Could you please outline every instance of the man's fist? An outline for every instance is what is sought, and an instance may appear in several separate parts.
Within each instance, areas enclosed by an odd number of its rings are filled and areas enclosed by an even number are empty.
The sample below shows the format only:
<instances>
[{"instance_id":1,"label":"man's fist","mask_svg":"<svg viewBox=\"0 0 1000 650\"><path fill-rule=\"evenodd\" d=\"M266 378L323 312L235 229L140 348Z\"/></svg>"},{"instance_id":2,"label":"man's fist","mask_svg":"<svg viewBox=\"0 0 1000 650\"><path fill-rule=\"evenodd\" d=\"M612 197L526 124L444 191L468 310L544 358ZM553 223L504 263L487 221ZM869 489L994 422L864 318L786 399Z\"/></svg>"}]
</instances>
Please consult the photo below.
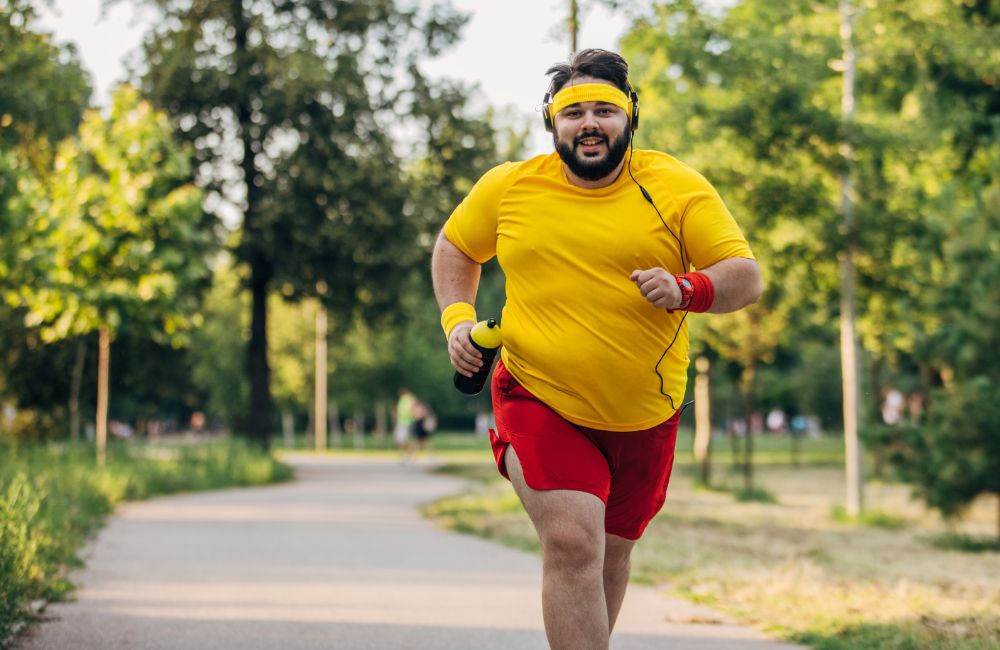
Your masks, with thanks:
<instances>
[{"instance_id":1,"label":"man's fist","mask_svg":"<svg viewBox=\"0 0 1000 650\"><path fill-rule=\"evenodd\" d=\"M659 267L655 267L647 270L634 270L630 276L630 280L636 283L642 295L656 308L672 310L677 308L681 303L682 295L675 278L672 274Z\"/></svg>"}]
</instances>

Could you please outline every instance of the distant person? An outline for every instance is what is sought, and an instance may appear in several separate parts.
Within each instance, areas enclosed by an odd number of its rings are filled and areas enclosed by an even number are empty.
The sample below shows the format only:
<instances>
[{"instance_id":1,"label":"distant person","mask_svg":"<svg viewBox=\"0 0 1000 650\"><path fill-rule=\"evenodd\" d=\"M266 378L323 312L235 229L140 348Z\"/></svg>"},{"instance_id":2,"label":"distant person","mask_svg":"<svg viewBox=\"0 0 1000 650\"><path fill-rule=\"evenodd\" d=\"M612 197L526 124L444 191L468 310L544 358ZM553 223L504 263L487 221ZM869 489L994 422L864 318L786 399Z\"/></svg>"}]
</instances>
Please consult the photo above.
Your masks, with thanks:
<instances>
[{"instance_id":1,"label":"distant person","mask_svg":"<svg viewBox=\"0 0 1000 650\"><path fill-rule=\"evenodd\" d=\"M419 399L415 399L412 412L414 420L412 428L417 450L423 452L428 452L430 449L430 439L431 433L436 429L436 417L428 405Z\"/></svg>"},{"instance_id":2,"label":"distant person","mask_svg":"<svg viewBox=\"0 0 1000 650\"><path fill-rule=\"evenodd\" d=\"M767 416L766 421L767 430L772 433L784 433L786 426L786 416L783 410L775 408L770 411Z\"/></svg>"},{"instance_id":3,"label":"distant person","mask_svg":"<svg viewBox=\"0 0 1000 650\"><path fill-rule=\"evenodd\" d=\"M663 504L672 467L679 412L687 381L689 312L733 312L756 301L762 290L759 268L743 235L716 191L699 173L664 152L630 149L632 134L638 125L638 98L628 80L628 65L620 55L603 50L583 50L568 63L550 66L551 81L543 103L544 126L553 133L554 153L496 167L485 174L451 215L435 243L431 269L452 367L467 377L482 366L482 356L469 342L481 265L496 256L506 277L502 354L493 372L492 395L497 430L490 435L499 472L509 478L540 536L543 564L542 611L549 643L554 649L605 650L625 594L632 547Z\"/></svg>"},{"instance_id":4,"label":"distant person","mask_svg":"<svg viewBox=\"0 0 1000 650\"><path fill-rule=\"evenodd\" d=\"M897 388L889 387L884 390L884 397L881 409L882 419L885 424L891 426L899 425L902 421L903 417L905 402L905 397Z\"/></svg>"},{"instance_id":5,"label":"distant person","mask_svg":"<svg viewBox=\"0 0 1000 650\"><path fill-rule=\"evenodd\" d=\"M394 440L404 459L408 459L412 453L412 440L413 426L415 419L414 414L416 399L413 393L406 387L400 388L395 413Z\"/></svg>"}]
</instances>

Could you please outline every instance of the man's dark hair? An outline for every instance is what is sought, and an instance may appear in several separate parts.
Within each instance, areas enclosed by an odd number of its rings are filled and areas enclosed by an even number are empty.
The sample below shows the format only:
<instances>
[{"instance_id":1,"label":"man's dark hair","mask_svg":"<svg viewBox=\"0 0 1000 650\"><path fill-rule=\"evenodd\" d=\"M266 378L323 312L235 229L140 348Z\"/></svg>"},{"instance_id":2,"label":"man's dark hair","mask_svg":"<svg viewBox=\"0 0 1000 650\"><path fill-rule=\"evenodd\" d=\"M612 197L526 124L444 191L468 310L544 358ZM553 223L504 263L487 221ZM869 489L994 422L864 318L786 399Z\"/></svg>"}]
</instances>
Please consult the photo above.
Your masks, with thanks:
<instances>
[{"instance_id":1,"label":"man's dark hair","mask_svg":"<svg viewBox=\"0 0 1000 650\"><path fill-rule=\"evenodd\" d=\"M628 63L618 54L604 49L584 49L575 54L568 63L561 63L553 65L546 71L545 75L552 75L549 91L553 96L569 81L575 78L583 76L589 76L610 82L624 92L628 93L631 89L628 80Z\"/></svg>"}]
</instances>

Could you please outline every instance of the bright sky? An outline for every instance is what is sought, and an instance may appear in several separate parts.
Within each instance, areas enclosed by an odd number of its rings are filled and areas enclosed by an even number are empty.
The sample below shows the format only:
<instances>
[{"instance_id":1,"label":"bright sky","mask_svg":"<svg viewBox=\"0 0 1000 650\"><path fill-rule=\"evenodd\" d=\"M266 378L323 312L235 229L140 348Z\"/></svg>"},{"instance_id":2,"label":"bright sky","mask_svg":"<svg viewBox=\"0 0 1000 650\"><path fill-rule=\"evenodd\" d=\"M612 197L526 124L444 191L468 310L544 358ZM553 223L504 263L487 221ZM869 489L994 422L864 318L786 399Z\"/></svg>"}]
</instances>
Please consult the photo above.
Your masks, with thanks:
<instances>
[{"instance_id":1,"label":"bright sky","mask_svg":"<svg viewBox=\"0 0 1000 650\"><path fill-rule=\"evenodd\" d=\"M539 118L539 128L535 130L529 155L551 151L551 141L540 127L540 117L536 110L544 94L546 83L544 72L549 65L567 59L569 47L565 26L569 3L565 0L452 0L452 6L472 15L463 32L463 40L442 58L428 63L424 69L436 76L445 76L479 84L488 103L498 107L511 105L522 113ZM125 58L136 53L142 37L155 14L149 9L137 11L131 2L117 3L102 19L100 10L101 0L55 0L53 12L42 8L42 26L54 32L58 41L75 43L85 68L90 72L95 90L94 103L105 106L111 88L126 77ZM626 19L602 7L593 7L582 13L579 47L599 47L615 50L626 27Z\"/></svg>"}]
</instances>

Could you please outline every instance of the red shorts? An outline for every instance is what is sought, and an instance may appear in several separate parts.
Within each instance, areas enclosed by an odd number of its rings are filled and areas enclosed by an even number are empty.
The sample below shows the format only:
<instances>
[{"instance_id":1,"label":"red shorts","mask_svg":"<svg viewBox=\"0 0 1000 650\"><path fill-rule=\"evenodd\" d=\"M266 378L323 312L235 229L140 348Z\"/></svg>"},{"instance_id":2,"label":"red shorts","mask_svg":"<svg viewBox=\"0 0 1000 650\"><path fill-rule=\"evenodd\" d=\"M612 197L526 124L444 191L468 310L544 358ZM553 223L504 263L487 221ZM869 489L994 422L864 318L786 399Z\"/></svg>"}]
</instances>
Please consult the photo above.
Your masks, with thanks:
<instances>
[{"instance_id":1,"label":"red shorts","mask_svg":"<svg viewBox=\"0 0 1000 650\"><path fill-rule=\"evenodd\" d=\"M492 397L497 431L490 430L490 439L500 473L507 478L504 455L508 445L513 445L521 465L527 485L536 490L566 489L591 493L606 504L605 531L631 540L638 539L650 521L663 506L673 463L679 414L652 428L639 431L604 431L572 424L553 411L517 382L506 369L502 361L498 361L492 379Z\"/></svg>"}]
</instances>

